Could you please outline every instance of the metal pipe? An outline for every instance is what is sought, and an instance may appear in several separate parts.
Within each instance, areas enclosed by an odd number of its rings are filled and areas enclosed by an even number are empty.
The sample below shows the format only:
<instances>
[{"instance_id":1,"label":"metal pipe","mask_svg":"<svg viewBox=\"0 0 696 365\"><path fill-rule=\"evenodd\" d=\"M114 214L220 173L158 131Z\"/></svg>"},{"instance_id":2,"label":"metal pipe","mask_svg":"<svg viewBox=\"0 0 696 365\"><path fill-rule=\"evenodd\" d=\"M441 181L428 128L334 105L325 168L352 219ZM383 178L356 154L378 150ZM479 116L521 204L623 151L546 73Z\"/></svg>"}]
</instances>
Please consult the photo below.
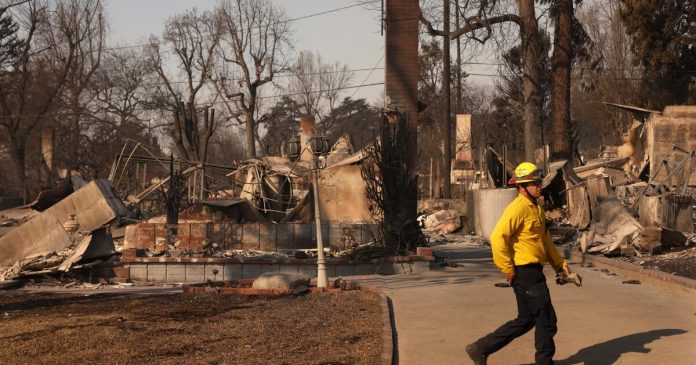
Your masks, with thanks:
<instances>
[{"instance_id":1,"label":"metal pipe","mask_svg":"<svg viewBox=\"0 0 696 365\"><path fill-rule=\"evenodd\" d=\"M430 161L430 166L429 185L429 198L432 199L433 197L433 178L434 180L433 171L433 159L431 156Z\"/></svg>"},{"instance_id":2,"label":"metal pipe","mask_svg":"<svg viewBox=\"0 0 696 365\"><path fill-rule=\"evenodd\" d=\"M505 143L503 146L503 180L502 182L503 186L507 186L507 146Z\"/></svg>"}]
</instances>

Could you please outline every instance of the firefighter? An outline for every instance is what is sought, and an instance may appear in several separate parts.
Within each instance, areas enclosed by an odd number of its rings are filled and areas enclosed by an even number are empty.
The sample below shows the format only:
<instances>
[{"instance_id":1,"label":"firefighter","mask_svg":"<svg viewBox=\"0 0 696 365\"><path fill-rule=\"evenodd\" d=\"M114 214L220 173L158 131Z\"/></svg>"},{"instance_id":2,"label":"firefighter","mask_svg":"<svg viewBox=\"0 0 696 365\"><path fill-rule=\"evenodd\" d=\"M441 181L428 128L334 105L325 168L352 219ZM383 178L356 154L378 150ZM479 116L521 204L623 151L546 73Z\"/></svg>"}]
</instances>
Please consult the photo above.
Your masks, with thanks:
<instances>
[{"instance_id":1,"label":"firefighter","mask_svg":"<svg viewBox=\"0 0 696 365\"><path fill-rule=\"evenodd\" d=\"M506 277L506 281L514 290L517 302L518 316L491 333L466 346L467 353L476 365L486 364L487 357L499 350L516 338L535 328L536 364L553 364L553 356L555 352L554 336L557 332L556 317L543 271L543 267L548 261L557 273L562 271L569 276L570 270L566 262L561 258L553 244L546 222L544 211L538 201L541 196L543 173L536 165L524 161L515 170L514 176L508 183L516 185L519 195L507 207L495 227L490 239L494 263Z\"/></svg>"}]
</instances>

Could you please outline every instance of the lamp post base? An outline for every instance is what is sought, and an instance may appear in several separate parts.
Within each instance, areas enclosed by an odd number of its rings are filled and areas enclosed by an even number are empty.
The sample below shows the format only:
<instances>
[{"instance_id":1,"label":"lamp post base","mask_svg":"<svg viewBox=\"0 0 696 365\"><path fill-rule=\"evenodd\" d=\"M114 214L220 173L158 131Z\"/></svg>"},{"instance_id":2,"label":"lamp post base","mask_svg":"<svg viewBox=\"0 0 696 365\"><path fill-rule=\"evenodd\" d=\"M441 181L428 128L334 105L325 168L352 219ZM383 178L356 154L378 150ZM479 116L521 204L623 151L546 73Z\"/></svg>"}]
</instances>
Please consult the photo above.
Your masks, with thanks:
<instances>
[{"instance_id":1,"label":"lamp post base","mask_svg":"<svg viewBox=\"0 0 696 365\"><path fill-rule=\"evenodd\" d=\"M328 278L326 272L326 266L323 257L320 259L318 259L318 264L317 262L318 267L317 280L317 287L322 288L328 288Z\"/></svg>"}]
</instances>

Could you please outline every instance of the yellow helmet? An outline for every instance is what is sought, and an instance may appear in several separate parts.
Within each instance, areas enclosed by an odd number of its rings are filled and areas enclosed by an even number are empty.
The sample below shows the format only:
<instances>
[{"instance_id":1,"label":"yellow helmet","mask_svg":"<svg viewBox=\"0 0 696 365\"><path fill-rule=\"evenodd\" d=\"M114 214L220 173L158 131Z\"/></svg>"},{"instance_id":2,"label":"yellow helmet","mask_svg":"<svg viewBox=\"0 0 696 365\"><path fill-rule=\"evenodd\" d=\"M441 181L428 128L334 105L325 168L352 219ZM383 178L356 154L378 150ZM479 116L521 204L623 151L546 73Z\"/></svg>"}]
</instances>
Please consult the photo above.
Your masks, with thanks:
<instances>
[{"instance_id":1,"label":"yellow helmet","mask_svg":"<svg viewBox=\"0 0 696 365\"><path fill-rule=\"evenodd\" d=\"M543 171L534 164L529 162L523 162L517 166L515 170L515 176L509 180L508 184L518 184L528 182L538 181L543 180Z\"/></svg>"}]
</instances>

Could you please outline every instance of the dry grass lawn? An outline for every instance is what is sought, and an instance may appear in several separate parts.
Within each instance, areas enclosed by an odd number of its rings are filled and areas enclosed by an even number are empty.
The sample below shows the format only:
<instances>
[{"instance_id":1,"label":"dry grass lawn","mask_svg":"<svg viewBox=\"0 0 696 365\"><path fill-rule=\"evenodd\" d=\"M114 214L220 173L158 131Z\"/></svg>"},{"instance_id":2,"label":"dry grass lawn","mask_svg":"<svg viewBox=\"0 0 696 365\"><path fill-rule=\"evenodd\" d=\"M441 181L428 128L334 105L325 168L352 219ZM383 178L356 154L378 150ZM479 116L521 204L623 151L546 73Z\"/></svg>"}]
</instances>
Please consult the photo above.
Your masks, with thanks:
<instances>
[{"instance_id":1,"label":"dry grass lawn","mask_svg":"<svg viewBox=\"0 0 696 365\"><path fill-rule=\"evenodd\" d=\"M377 294L361 291L349 291L330 294L310 294L303 296L255 296L206 294L198 295L165 295L53 294L10 291L0 293L0 334L3 345L0 349L0 364L379 364L382 346L380 302Z\"/></svg>"}]
</instances>

